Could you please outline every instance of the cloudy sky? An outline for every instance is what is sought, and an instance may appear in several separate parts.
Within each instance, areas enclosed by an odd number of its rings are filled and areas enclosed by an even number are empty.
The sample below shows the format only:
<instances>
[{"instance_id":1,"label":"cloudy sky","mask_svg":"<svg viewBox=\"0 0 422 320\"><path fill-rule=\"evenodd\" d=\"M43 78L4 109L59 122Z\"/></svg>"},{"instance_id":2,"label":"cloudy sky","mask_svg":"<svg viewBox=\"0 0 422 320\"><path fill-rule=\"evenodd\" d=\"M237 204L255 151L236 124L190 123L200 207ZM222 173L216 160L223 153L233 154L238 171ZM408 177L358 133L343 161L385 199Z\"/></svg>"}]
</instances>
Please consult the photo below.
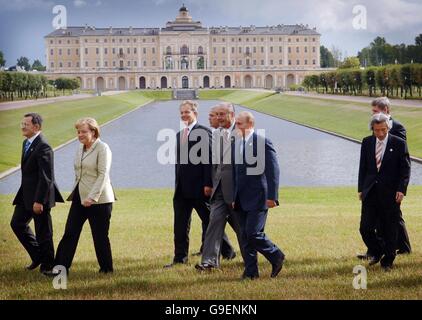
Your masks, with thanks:
<instances>
[{"instance_id":1,"label":"cloudy sky","mask_svg":"<svg viewBox=\"0 0 422 320\"><path fill-rule=\"evenodd\" d=\"M53 30L52 22L54 17L52 10L55 5L64 5L67 10L67 26L93 25L97 27L129 27L163 27L167 21L173 20L183 2L188 8L194 20L200 20L204 26L247 26L252 24L258 26L303 23L315 28L322 34L321 43L329 48L334 45L347 55L356 55L358 50L369 44L377 35L384 36L388 42L412 44L417 34L422 33L422 0L250 0L81 0L0 0L0 49L4 54L8 65L14 65L18 56L27 56L32 60L38 58L45 63L43 37ZM366 30L363 22L362 7L366 12ZM355 28L357 22L360 28Z\"/></svg>"}]
</instances>

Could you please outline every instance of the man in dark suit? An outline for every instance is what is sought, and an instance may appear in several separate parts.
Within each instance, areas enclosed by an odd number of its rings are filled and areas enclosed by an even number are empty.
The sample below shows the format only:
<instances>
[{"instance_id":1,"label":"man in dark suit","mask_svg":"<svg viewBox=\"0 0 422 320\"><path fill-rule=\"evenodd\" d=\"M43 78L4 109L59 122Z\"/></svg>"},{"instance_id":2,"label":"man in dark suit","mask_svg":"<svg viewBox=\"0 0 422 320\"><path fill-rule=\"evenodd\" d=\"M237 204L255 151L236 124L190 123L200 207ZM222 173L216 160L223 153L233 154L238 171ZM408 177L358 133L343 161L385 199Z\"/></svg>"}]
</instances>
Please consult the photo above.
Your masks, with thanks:
<instances>
[{"instance_id":1,"label":"man in dark suit","mask_svg":"<svg viewBox=\"0 0 422 320\"><path fill-rule=\"evenodd\" d=\"M373 100L371 104L372 110L372 114L383 113L388 116L391 128L389 133L405 140L407 139L406 131L405 127L398 121L392 118L390 112L390 100L386 97L381 97ZM411 253L411 246L405 222L400 208L400 215L398 227L397 248L397 254L407 254ZM364 260L371 258L372 254L368 249L367 254L358 254L357 257ZM377 230L377 236L382 237L382 236Z\"/></svg>"},{"instance_id":2,"label":"man in dark suit","mask_svg":"<svg viewBox=\"0 0 422 320\"><path fill-rule=\"evenodd\" d=\"M40 266L40 272L47 274L53 268L54 260L53 229L50 211L54 207L56 202L64 202L56 185L54 175L54 156L53 151L45 139L41 132L42 124L42 119L40 115L35 113L29 113L24 116L21 125L22 133L26 138L23 143L21 163L21 174L22 176L21 185L13 202L15 207L10 226L32 259L32 263L26 267L29 270L33 270ZM33 218L35 226L36 236L28 225Z\"/></svg>"},{"instance_id":3,"label":"man in dark suit","mask_svg":"<svg viewBox=\"0 0 422 320\"><path fill-rule=\"evenodd\" d=\"M258 135L254 131L254 116L249 112L241 112L236 119L236 124L238 135L236 151L234 159L234 201L233 206L239 213L242 238L245 248L244 262L245 266L243 278L255 279L259 277L258 267L257 252L261 253L272 265L271 277L276 277L282 269L285 255L264 233L268 210L278 205L279 167L276 152L270 140Z\"/></svg>"},{"instance_id":4,"label":"man in dark suit","mask_svg":"<svg viewBox=\"0 0 422 320\"><path fill-rule=\"evenodd\" d=\"M188 259L189 239L189 235L192 212L194 208L202 221L202 243L208 226L210 212L208 200L212 192L211 169L211 131L206 127L198 124L197 120L198 110L197 103L190 100L182 101L180 108L181 119L184 124L184 128L176 135L177 146L176 151L175 180L175 191L173 199L174 215L174 242L175 248L173 262L164 267L171 267L175 264L187 263Z\"/></svg>"},{"instance_id":5,"label":"man in dark suit","mask_svg":"<svg viewBox=\"0 0 422 320\"><path fill-rule=\"evenodd\" d=\"M381 113L388 115L391 126L389 133L405 140L407 139L406 130L404 126L400 122L395 119L393 119L390 113L390 100L386 97L382 97L375 99L372 103L372 114ZM398 227L397 250L398 254L407 254L411 253L411 246L406 226L401 210L400 211L400 218Z\"/></svg>"},{"instance_id":6,"label":"man in dark suit","mask_svg":"<svg viewBox=\"0 0 422 320\"><path fill-rule=\"evenodd\" d=\"M361 149L358 185L359 198L362 202L362 209L360 231L362 238L372 256L369 261L369 265L373 265L381 261L382 268L387 271L391 269L396 255L398 227L400 219L400 205L406 193L410 177L410 159L407 147L406 141L388 133L391 126L388 115L378 113L372 116L371 127L374 134L363 139ZM377 236L376 230L383 236Z\"/></svg>"}]
</instances>

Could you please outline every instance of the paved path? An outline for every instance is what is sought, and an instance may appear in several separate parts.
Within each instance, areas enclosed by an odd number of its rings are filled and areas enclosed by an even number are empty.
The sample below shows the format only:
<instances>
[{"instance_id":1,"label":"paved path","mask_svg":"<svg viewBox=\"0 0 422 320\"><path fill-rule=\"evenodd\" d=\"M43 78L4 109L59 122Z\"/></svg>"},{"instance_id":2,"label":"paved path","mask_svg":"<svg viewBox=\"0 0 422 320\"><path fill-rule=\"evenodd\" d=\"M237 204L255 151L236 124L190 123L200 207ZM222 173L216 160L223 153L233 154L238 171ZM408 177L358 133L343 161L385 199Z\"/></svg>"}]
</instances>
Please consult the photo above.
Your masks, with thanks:
<instances>
[{"instance_id":1,"label":"paved path","mask_svg":"<svg viewBox=\"0 0 422 320\"><path fill-rule=\"evenodd\" d=\"M328 94L306 93L302 93L290 91L287 91L281 94L310 98L315 98L332 100L351 101L353 102L368 103L368 105L376 98L372 97L350 96L336 95ZM412 107L422 107L422 100L407 100L393 99L389 99L393 107L395 106Z\"/></svg>"},{"instance_id":2,"label":"paved path","mask_svg":"<svg viewBox=\"0 0 422 320\"><path fill-rule=\"evenodd\" d=\"M266 134L273 142L278 152L281 171L280 186L356 186L360 145L331 135L252 111L255 115L257 128L266 128ZM174 184L174 165L160 165L157 160L157 151L164 142L157 141L157 135L159 131L166 128L175 130L179 129L179 122L178 101L168 101L149 104L107 125L102 128L102 139L109 144L113 154L113 162L111 174L112 183L115 188L172 188ZM68 190L72 187L74 177L73 166L73 159L79 142L76 141L55 152L56 179L61 190ZM0 180L0 193L15 193L19 187L20 171ZM210 101L199 101L200 123L207 124L207 112L216 102ZM413 163L411 184L422 184L422 165ZM238 112L245 109L237 107Z\"/></svg>"},{"instance_id":3,"label":"paved path","mask_svg":"<svg viewBox=\"0 0 422 320\"><path fill-rule=\"evenodd\" d=\"M24 100L5 102L0 103L0 111L6 110L17 109L45 104L68 101L83 99L97 96L94 94L73 94L75 95L54 97L28 100ZM107 91L102 93L102 95L106 96L120 94L128 91Z\"/></svg>"}]
</instances>

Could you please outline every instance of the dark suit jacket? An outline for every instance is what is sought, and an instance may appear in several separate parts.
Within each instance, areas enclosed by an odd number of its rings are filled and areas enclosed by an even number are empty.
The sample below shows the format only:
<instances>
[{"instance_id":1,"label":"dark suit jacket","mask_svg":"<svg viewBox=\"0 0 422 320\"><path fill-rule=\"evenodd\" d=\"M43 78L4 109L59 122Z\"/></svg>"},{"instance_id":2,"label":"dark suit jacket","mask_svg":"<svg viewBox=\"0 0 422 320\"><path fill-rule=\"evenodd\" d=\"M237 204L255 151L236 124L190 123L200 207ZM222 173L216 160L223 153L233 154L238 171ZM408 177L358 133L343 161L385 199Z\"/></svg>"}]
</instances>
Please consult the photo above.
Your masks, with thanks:
<instances>
[{"instance_id":1,"label":"dark suit jacket","mask_svg":"<svg viewBox=\"0 0 422 320\"><path fill-rule=\"evenodd\" d=\"M64 202L55 182L54 173L54 154L52 149L41 133L32 143L25 158L24 155L24 147L25 141L23 142L21 164L21 172L22 176L21 185L13 202L14 205L19 204L24 205L27 210L32 210L33 204L35 202L41 203L46 208L50 208L54 207L56 202Z\"/></svg>"},{"instance_id":2,"label":"dark suit jacket","mask_svg":"<svg viewBox=\"0 0 422 320\"><path fill-rule=\"evenodd\" d=\"M198 156L202 159L199 163L192 163L192 159L188 157L183 158L183 154L181 157L181 152L185 148L181 147L180 138L181 132L177 132L177 147L176 154L175 177L175 197L178 192L185 198L192 199L199 199L204 198L204 187L207 186L212 187L211 172L211 133L210 129L197 123L192 129L190 133L187 148L188 154L190 154L191 149L195 147L199 148ZM198 143L203 143L209 154L203 154L202 149L200 149ZM193 139L197 135L199 136L193 140ZM207 139L204 142L203 139Z\"/></svg>"},{"instance_id":3,"label":"dark suit jacket","mask_svg":"<svg viewBox=\"0 0 422 320\"><path fill-rule=\"evenodd\" d=\"M381 163L380 172L377 171L375 155L376 136L370 136L363 139L361 147L361 151L359 171L358 188L358 192L362 192L362 199L363 201L376 183L388 201L395 198L396 192L406 193L410 177L410 166L411 166L409 154L406 142L402 139L389 133L385 152Z\"/></svg>"},{"instance_id":4,"label":"dark suit jacket","mask_svg":"<svg viewBox=\"0 0 422 320\"><path fill-rule=\"evenodd\" d=\"M406 140L406 130L403 125L399 122L391 118L392 122L392 127L389 132L389 133L398 137L404 140Z\"/></svg>"},{"instance_id":5,"label":"dark suit jacket","mask_svg":"<svg viewBox=\"0 0 422 320\"><path fill-rule=\"evenodd\" d=\"M278 205L278 197L279 179L280 171L276 152L270 140L253 133L252 137L246 142L245 146L244 155L251 154L256 157L256 162L251 164L247 160L240 163L234 163L235 168L234 173L234 196L235 202L239 201L241 206L244 211L260 211L268 209L266 200L275 200ZM247 168L256 169L256 174L247 174ZM259 150L258 144L265 147L265 150ZM237 145L236 152L240 149ZM265 160L263 156L265 154ZM238 206L237 202L235 205ZM238 162L234 159L232 160Z\"/></svg>"}]
</instances>

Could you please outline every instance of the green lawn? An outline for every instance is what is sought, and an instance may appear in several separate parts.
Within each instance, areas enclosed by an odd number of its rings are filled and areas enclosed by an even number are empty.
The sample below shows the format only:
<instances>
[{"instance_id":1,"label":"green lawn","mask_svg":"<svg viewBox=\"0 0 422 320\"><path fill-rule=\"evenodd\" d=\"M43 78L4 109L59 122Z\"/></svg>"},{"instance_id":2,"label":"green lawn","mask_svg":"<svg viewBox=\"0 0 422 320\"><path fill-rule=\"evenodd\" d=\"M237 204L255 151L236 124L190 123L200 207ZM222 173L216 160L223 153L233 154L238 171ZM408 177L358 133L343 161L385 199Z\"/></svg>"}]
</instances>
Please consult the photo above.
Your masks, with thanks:
<instances>
[{"instance_id":1,"label":"green lawn","mask_svg":"<svg viewBox=\"0 0 422 320\"><path fill-rule=\"evenodd\" d=\"M96 97L72 101L62 102L42 105L13 110L0 111L0 152L2 156L0 160L0 172L16 166L20 164L21 146L21 133L19 125L24 114L30 112L38 112L43 116L44 120L43 130L51 145L55 147L75 137L75 133L74 124L77 119L88 116L96 118L99 123L102 124L119 116L141 105L155 100L144 95L138 91L132 91L130 92L117 95Z\"/></svg>"},{"instance_id":2,"label":"green lawn","mask_svg":"<svg viewBox=\"0 0 422 320\"><path fill-rule=\"evenodd\" d=\"M303 124L331 131L360 140L364 137L370 134L368 127L371 111L369 104L362 103L311 98L306 98L289 96L278 94L262 94L257 96L244 103L238 102L238 96L243 93L239 90L232 99L232 95L223 95L222 99L243 105L249 108ZM411 155L422 158L422 108L392 106L392 115L403 124L407 128L409 150ZM257 123L257 126L265 128L265 124ZM252 93L248 92L249 97Z\"/></svg>"},{"instance_id":3,"label":"green lawn","mask_svg":"<svg viewBox=\"0 0 422 320\"><path fill-rule=\"evenodd\" d=\"M266 231L269 237L285 251L286 263L279 277L275 279L270 279L271 266L261 255L259 259L261 278L256 281L241 281L242 263L240 255L232 262L223 261L220 271L202 274L194 270L194 264L198 262L198 257L191 257L190 264L169 269L162 269L163 265L171 261L173 249L173 229L172 190L116 190L119 200L115 204L112 216L110 235L115 267L114 275L101 275L97 273L98 269L88 222L83 231L71 271L67 290L54 290L51 281L36 271L28 272L22 268L30 260L11 230L9 224L13 209L11 205L12 195L0 196L0 287L0 299L237 299L241 300L250 299L422 299L422 253L420 245L422 241L422 187L412 186L403 204L403 210L414 251L411 255L397 257L396 267L391 273L384 273L379 266L368 268L368 290L353 290L353 267L362 263L353 257L358 252L364 252L364 246L358 233L360 204L357 200L355 188L281 188L280 193L281 206L270 211ZM59 205L53 210L54 238L56 248L62 235L69 207L68 203ZM194 212L191 233L191 252L196 252L200 245L200 226L198 216ZM228 227L228 236L239 250L232 230Z\"/></svg>"}]
</instances>

